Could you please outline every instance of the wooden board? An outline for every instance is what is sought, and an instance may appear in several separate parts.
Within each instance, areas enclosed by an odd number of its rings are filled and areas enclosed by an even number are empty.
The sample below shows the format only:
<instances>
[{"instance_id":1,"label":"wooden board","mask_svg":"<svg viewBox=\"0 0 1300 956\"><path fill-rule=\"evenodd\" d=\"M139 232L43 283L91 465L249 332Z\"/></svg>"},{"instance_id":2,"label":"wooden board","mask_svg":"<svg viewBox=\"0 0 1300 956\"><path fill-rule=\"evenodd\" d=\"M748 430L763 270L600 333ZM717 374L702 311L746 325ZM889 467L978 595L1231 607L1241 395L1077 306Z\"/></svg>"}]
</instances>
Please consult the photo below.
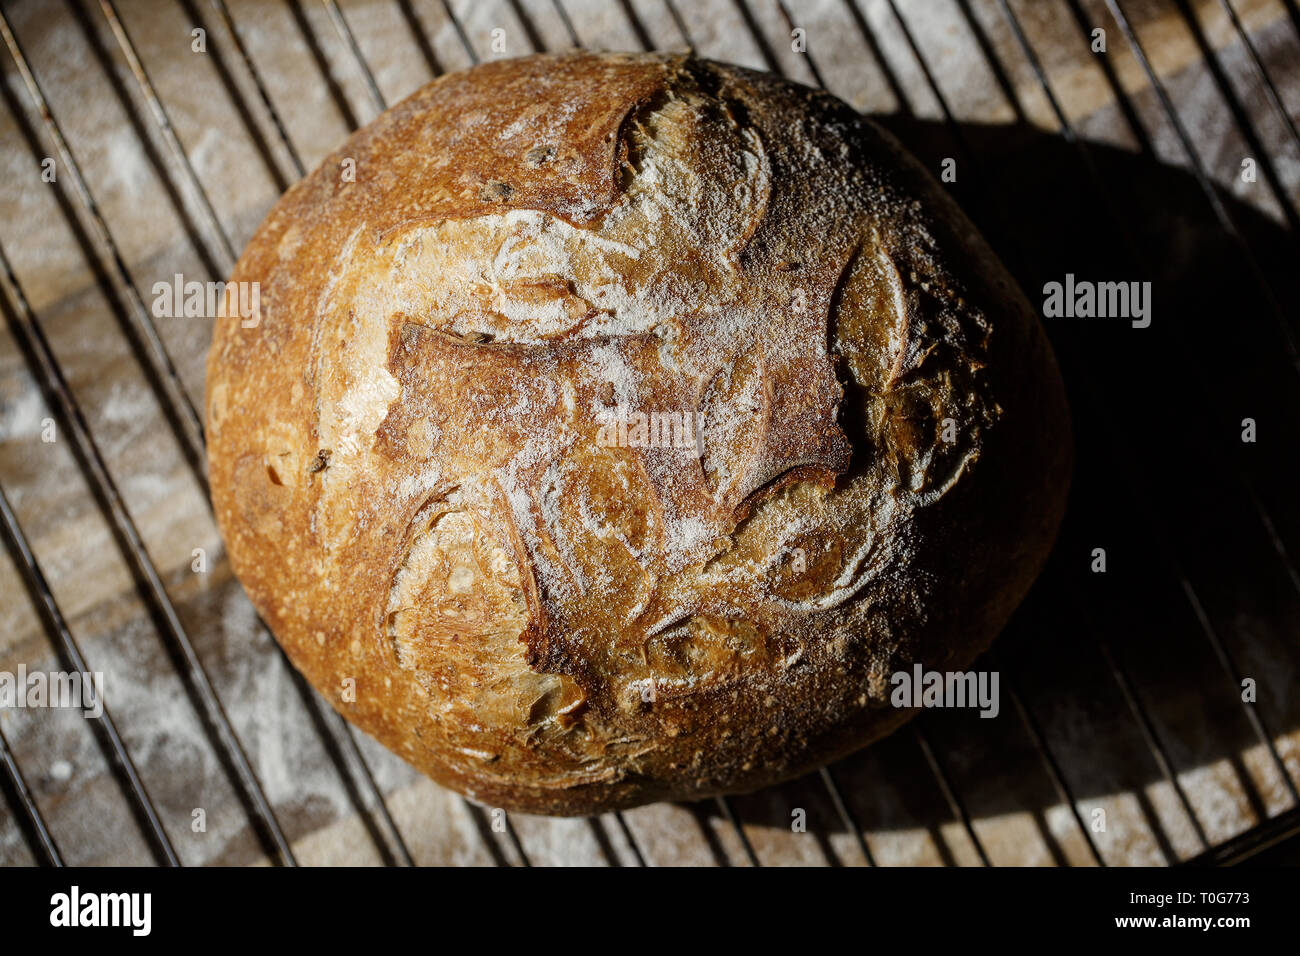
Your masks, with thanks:
<instances>
[{"instance_id":1,"label":"wooden board","mask_svg":"<svg viewBox=\"0 0 1300 956\"><path fill-rule=\"evenodd\" d=\"M1300 514L1290 464L1300 443L1300 380L1285 351L1300 315L1294 283L1300 147L1219 1L1122 3L1174 112L1170 115L1120 27L1100 0L1012 1L1042 78L996 0L861 0L474 0L346 0L338 7L356 48L317 0L224 0L150 0L119 0L120 33L97 3L74 0L67 10L32 1L3 8L76 166L61 154L9 55L0 118L0 243L182 625L300 862L376 864L409 856L418 864L657 865L1066 865L1170 863L1193 856L1293 807L1300 770L1300 580L1286 555L1300 554ZM1068 272L1110 280L1152 280L1156 313L1151 329L1059 321L1048 325L1070 384L1081 456L1066 527L1049 569L982 667L1002 675L999 717L940 711L818 775L724 803L652 806L589 821L501 816L442 790L358 733L359 761L315 695L304 692L232 577L200 483L136 338L156 281L221 278L281 191L374 115L444 70L576 43L597 49L683 48L824 86L893 128L931 169L956 159L954 191L1031 294ZM12 323L29 321L5 281L6 319L0 330L0 482L74 639L105 682L107 704L179 858L186 864L269 862L229 767L67 431L48 402ZM152 862L151 846L90 725L76 710L0 710L0 728L65 859L85 864ZM0 555L0 671L58 669L59 654L13 553ZM1232 0L1293 125L1300 111L1299 26L1277 0ZM157 330L183 395L200 410L209 322L159 318ZM36 862L12 807L0 803L0 864ZM368 790L368 776L382 793L402 846ZM1257 420L1259 441L1243 445L1240 421ZM1257 702L1242 705L1241 679L1257 682ZM1096 547L1107 549L1107 573L1089 569ZM1105 29L1106 53L1091 51L1092 27ZM44 159L54 158L55 182L42 181ZM123 35L144 69L134 73Z\"/></svg>"}]
</instances>

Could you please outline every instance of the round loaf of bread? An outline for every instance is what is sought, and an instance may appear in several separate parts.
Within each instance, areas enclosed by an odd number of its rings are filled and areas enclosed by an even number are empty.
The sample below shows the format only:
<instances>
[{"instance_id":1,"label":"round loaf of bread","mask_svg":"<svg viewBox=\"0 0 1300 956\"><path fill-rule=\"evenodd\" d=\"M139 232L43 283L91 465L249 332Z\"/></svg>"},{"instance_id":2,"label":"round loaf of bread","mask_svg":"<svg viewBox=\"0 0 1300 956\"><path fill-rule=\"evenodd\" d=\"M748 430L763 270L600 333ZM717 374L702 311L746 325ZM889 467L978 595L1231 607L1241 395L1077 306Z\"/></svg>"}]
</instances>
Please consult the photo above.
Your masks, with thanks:
<instances>
[{"instance_id":1,"label":"round loaf of bread","mask_svg":"<svg viewBox=\"0 0 1300 956\"><path fill-rule=\"evenodd\" d=\"M965 668L992 640L1033 580L1054 539L1069 482L1071 437L1062 383L1036 314L948 195L885 133L831 96L764 74L681 55L567 55L497 61L437 79L360 131L278 202L238 262L232 281L258 284L257 310L218 322L207 375L211 491L234 571L294 663L340 712L436 780L490 806L566 815L752 790L810 770L889 732L914 712L890 704L893 673Z\"/></svg>"}]
</instances>

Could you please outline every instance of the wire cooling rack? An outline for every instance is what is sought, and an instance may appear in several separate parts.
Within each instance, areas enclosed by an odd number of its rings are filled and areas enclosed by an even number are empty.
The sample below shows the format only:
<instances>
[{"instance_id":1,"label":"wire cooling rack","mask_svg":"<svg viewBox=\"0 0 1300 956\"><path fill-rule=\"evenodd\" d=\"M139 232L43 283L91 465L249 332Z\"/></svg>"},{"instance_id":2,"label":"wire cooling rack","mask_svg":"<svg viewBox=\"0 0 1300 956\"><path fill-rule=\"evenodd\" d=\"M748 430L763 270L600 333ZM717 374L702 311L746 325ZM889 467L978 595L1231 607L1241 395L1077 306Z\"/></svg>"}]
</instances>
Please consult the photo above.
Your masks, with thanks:
<instances>
[{"instance_id":1,"label":"wire cooling rack","mask_svg":"<svg viewBox=\"0 0 1300 956\"><path fill-rule=\"evenodd\" d=\"M1293 2L717 0L510 0L506 2L149 0L63 3L3 3L0 29L6 51L0 284L7 327L0 369L0 519L7 548L0 667L106 673L102 717L57 710L0 712L2 863L444 863L1109 865L1239 861L1300 830L1299 578L1293 561L1300 523L1285 445L1299 436L1293 276L1300 190L1300 18ZM808 778L754 795L566 821L501 813L437 789L346 723L289 666L229 574L207 501L201 398L208 325L154 317L155 282L222 279L274 198L361 124L439 73L490 58L566 48L694 50L824 87L889 124L931 168L956 160L955 193L1032 295L1043 278L1103 266L1103 280L1151 279L1163 304L1156 334L1049 324L1072 393L1081 459L1066 527L1045 576L983 664L1002 676L1002 719L929 712L886 741ZM1257 420L1270 453L1238 440L1243 419ZM1101 576L1089 566L1099 545L1113 565ZM1170 476L1167 453L1192 455Z\"/></svg>"}]
</instances>

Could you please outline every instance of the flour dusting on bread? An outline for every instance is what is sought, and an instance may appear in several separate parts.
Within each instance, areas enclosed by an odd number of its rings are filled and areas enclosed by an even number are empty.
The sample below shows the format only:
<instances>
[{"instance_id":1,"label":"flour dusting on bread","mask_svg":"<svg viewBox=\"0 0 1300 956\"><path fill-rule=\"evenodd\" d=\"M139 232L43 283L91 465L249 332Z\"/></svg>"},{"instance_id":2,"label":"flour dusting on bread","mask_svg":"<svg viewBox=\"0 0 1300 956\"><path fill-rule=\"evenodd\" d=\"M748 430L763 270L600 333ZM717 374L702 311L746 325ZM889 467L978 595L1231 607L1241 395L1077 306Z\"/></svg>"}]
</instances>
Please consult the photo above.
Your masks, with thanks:
<instances>
[{"instance_id":1,"label":"flour dusting on bread","mask_svg":"<svg viewBox=\"0 0 1300 956\"><path fill-rule=\"evenodd\" d=\"M886 135L829 97L778 79L685 56L578 54L493 63L439 79L370 125L281 201L240 261L235 278L260 281L266 316L257 331L221 326L210 362L212 488L235 568L296 664L348 715L435 778L494 804L565 814L754 788L811 767L886 732L907 717L884 699L891 668L969 658L989 642L1038 569L1060 514L1069 452L1043 442L1066 415L1054 365L1032 313L951 202ZM356 182L337 181L340 157L356 160ZM336 685L354 678L357 700L340 701ZM266 461L292 472L268 487Z\"/></svg>"}]
</instances>

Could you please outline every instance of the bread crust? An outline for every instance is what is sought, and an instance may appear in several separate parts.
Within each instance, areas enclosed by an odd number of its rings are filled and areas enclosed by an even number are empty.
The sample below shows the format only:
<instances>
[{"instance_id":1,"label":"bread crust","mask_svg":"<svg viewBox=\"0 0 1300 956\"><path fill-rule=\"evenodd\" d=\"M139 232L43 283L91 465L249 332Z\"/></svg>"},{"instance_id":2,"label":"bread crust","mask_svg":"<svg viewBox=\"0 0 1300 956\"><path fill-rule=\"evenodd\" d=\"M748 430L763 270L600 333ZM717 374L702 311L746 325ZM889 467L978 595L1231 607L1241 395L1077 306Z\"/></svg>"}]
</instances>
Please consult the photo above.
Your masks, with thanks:
<instances>
[{"instance_id":1,"label":"bread crust","mask_svg":"<svg viewBox=\"0 0 1300 956\"><path fill-rule=\"evenodd\" d=\"M890 732L912 714L889 705L889 675L912 666L959 670L987 647L1034 579L1058 528L1071 470L1070 425L1058 369L1033 310L954 203L888 135L832 97L773 77L682 55L570 54L493 62L437 79L360 131L278 202L240 259L231 280L260 284L256 326L220 319L208 362L207 407L211 492L234 571L293 662L341 713L436 780L489 805L549 814L586 814L644 803L752 790L805 772ZM679 427L678 442L636 428L638 412Z\"/></svg>"}]
</instances>

